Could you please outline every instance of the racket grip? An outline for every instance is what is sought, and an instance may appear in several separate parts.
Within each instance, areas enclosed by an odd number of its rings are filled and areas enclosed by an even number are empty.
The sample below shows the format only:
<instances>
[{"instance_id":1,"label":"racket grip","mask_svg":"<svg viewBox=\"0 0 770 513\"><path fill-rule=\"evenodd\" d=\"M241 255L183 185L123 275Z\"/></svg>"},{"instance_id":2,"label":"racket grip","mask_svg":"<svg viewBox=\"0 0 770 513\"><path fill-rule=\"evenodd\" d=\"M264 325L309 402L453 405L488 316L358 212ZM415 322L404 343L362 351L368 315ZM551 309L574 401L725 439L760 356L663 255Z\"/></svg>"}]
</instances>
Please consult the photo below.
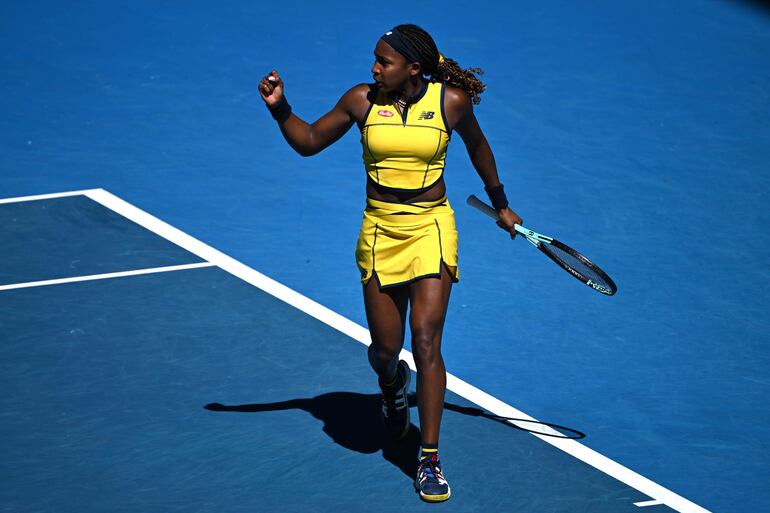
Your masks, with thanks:
<instances>
[{"instance_id":1,"label":"racket grip","mask_svg":"<svg viewBox=\"0 0 770 513\"><path fill-rule=\"evenodd\" d=\"M497 221L499 217L496 210L481 200L477 197L472 194L467 198L467 204L477 209L491 218Z\"/></svg>"},{"instance_id":2,"label":"racket grip","mask_svg":"<svg viewBox=\"0 0 770 513\"><path fill-rule=\"evenodd\" d=\"M491 218L497 221L499 220L499 216L496 210L474 195L472 193L467 199L467 204L477 209ZM536 233L515 223L514 229L519 233L525 236L529 242L536 246L538 245L538 240L543 241L550 242L552 239Z\"/></svg>"}]
</instances>

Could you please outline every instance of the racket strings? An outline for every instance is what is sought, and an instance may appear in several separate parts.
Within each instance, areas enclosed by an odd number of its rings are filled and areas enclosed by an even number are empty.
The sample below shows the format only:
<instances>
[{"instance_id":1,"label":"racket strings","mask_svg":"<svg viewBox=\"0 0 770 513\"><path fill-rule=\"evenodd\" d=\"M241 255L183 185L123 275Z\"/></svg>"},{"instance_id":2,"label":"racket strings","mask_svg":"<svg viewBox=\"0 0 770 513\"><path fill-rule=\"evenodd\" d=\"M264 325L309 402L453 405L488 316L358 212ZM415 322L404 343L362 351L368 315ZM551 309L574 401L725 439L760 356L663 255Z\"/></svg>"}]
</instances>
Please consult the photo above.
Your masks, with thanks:
<instances>
[{"instance_id":1,"label":"racket strings","mask_svg":"<svg viewBox=\"0 0 770 513\"><path fill-rule=\"evenodd\" d=\"M599 270L584 257L582 259L578 256L577 252L573 253L553 244L542 244L541 249L552 257L561 262L567 267L585 278L593 282L608 288L614 288L614 286L605 274Z\"/></svg>"}]
</instances>

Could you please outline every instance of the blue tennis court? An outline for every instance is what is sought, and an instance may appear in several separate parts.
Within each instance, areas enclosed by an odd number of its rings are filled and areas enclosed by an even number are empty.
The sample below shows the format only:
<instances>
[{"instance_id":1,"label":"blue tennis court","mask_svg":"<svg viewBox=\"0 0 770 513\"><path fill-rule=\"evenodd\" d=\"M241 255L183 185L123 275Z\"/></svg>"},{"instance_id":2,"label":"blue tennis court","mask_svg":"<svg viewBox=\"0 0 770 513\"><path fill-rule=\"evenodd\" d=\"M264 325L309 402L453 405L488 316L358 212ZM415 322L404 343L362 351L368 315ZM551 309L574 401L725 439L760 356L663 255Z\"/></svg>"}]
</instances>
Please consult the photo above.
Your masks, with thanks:
<instances>
[{"instance_id":1,"label":"blue tennis court","mask_svg":"<svg viewBox=\"0 0 770 513\"><path fill-rule=\"evenodd\" d=\"M416 428L403 443L386 442L378 412L378 396L360 359L365 358L364 345L316 318L189 252L84 195L0 204L4 240L14 240L12 255L40 254L41 258L8 260L3 293L3 324L9 334L3 347L4 443L6 486L3 501L10 511L77 510L162 510L243 511L356 508L382 493L392 502L367 505L367 509L415 508L415 496L409 486L419 441ZM459 395L448 394L445 428L459 435L457 446L446 451L457 467L455 481L468 489L447 506L454 511L481 509L521 509L541 501L554 511L633 511L652 498L524 432L481 416L478 407ZM491 450L501 459L493 473L471 471L486 466L484 454ZM51 233L51 248L39 247L40 233ZM60 283L66 271L83 274L74 282ZM96 198L112 203L118 200L102 191L93 191ZM234 265L201 245L228 269ZM146 274L116 277L115 273L149 270ZM35 278L32 282L6 283L20 276ZM365 473L383 477L361 482ZM490 481L499 492L488 495ZM195 245L191 238L180 238L185 245ZM306 483L298 494L297 481Z\"/></svg>"},{"instance_id":2,"label":"blue tennis court","mask_svg":"<svg viewBox=\"0 0 770 513\"><path fill-rule=\"evenodd\" d=\"M0 349L2 366L0 498L4 511L315 511L443 508L448 511L642 512L647 511L768 511L770 331L769 274L770 120L770 13L762 3L721 0L576 4L557 0L503 4L401 3L388 10L341 1L329 5L289 2L269 7L238 2L155 5L144 1L63 5L47 1L0 5L0 263ZM483 67L488 88L475 111L493 149L513 204L529 226L581 248L611 274L620 287L616 297L601 297L559 271L523 241L512 242L463 200L483 190L458 138L450 146L446 178L460 233L460 281L453 290L442 349L450 376L440 449L454 496L442 506L421 503L410 484L419 440L414 396L410 398L415 428L403 444L383 442L375 378L365 359L368 334L353 250L364 204L364 178L356 129L312 160L299 157L288 148L257 95L256 82L269 69L280 69L294 110L309 121L326 112L350 85L370 80L371 50L382 31L404 21L429 29L444 53L465 65ZM586 433L581 440L559 439L534 419ZM492 419L492 414L520 419L512 425Z\"/></svg>"}]
</instances>

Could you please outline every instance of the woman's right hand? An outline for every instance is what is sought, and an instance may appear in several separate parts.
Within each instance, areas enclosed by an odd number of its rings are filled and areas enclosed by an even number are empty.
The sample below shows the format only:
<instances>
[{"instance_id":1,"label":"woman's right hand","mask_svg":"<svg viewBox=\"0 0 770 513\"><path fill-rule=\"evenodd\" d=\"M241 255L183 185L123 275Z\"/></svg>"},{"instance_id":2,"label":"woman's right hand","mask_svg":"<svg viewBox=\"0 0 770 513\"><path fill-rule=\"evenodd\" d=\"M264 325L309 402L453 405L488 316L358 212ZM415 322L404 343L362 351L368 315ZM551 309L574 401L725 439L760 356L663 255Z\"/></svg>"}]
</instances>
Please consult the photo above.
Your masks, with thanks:
<instances>
[{"instance_id":1,"label":"woman's right hand","mask_svg":"<svg viewBox=\"0 0 770 513\"><path fill-rule=\"evenodd\" d=\"M277 71L273 70L261 80L258 88L263 100L270 109L284 100L283 89L283 83Z\"/></svg>"}]
</instances>

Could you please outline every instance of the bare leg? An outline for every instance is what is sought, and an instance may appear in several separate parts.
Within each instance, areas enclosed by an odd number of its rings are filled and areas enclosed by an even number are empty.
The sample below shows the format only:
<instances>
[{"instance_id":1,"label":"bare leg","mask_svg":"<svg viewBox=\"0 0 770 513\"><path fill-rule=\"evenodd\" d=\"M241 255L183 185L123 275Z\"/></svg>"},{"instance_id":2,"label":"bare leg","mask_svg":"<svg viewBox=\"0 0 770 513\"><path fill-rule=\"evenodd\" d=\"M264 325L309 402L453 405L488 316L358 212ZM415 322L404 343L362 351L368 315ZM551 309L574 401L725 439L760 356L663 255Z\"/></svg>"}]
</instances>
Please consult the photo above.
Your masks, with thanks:
<instances>
[{"instance_id":1,"label":"bare leg","mask_svg":"<svg viewBox=\"0 0 770 513\"><path fill-rule=\"evenodd\" d=\"M446 385L446 375L444 363L441 353L441 338L451 289L452 281L447 269L443 265L440 279L432 278L422 279L410 284L410 324L412 336L412 347L417 369L417 392L422 444L438 444L440 426L443 410Z\"/></svg>"},{"instance_id":2,"label":"bare leg","mask_svg":"<svg viewBox=\"0 0 770 513\"><path fill-rule=\"evenodd\" d=\"M380 383L391 383L396 376L396 368L398 361L398 356L404 344L405 322L408 300L408 290L406 286L390 288L381 291L378 280L375 274L364 287L364 299L367 319L372 339L372 343L368 352L370 364L380 378Z\"/></svg>"}]
</instances>

